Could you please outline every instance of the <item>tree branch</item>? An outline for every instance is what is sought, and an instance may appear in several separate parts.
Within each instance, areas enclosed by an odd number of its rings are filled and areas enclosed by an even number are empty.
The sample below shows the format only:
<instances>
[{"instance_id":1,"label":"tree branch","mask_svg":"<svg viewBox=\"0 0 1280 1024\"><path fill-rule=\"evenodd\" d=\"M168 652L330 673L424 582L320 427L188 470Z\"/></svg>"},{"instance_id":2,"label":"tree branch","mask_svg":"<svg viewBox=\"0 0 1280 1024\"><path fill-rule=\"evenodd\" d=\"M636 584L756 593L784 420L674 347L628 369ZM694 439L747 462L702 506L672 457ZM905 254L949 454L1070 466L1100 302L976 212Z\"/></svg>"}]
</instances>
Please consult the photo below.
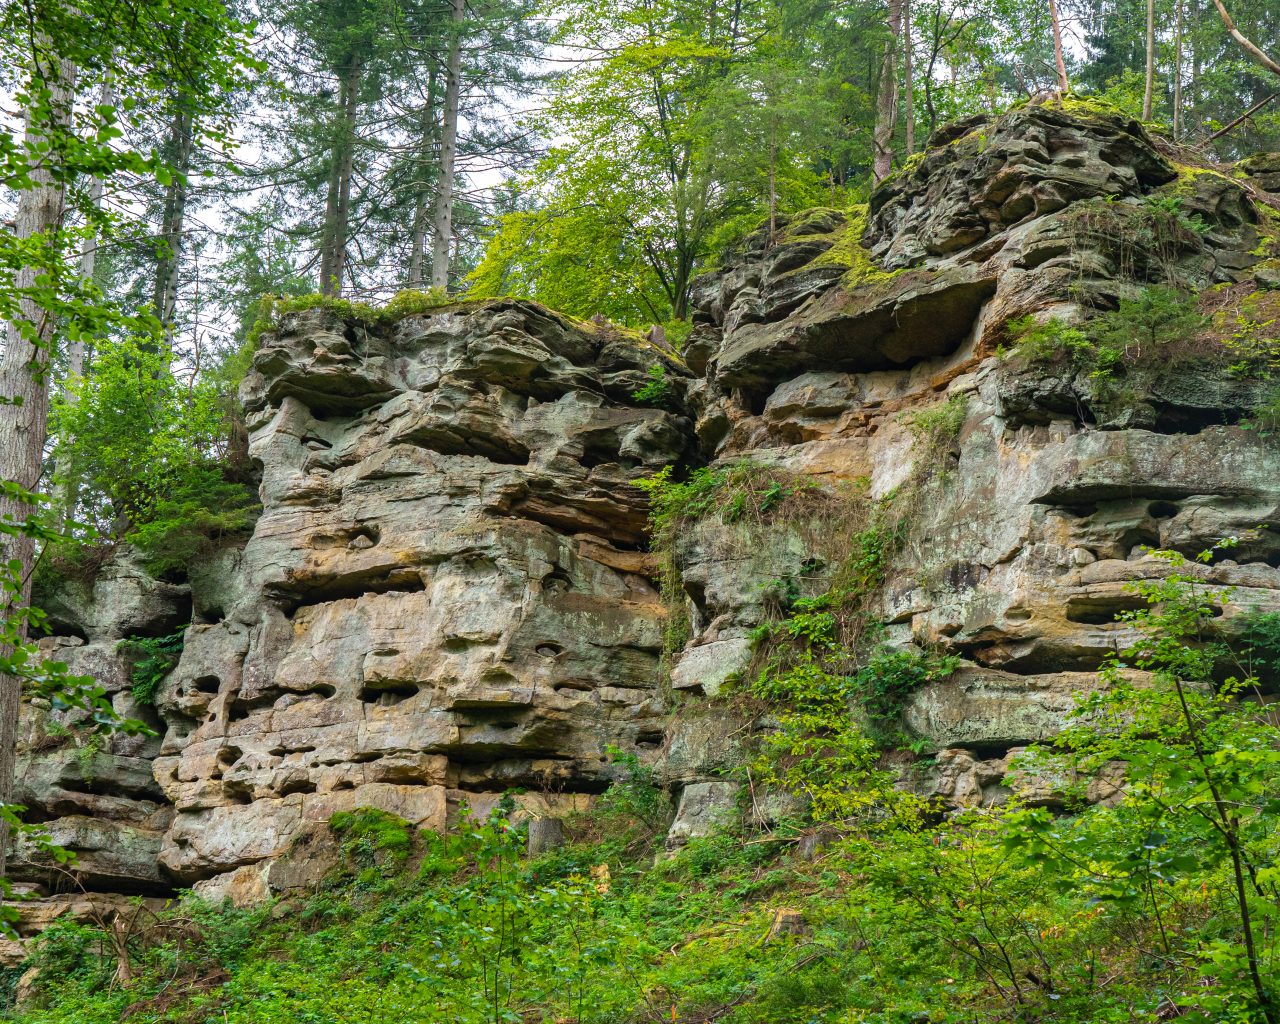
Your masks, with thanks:
<instances>
[{"instance_id":1,"label":"tree branch","mask_svg":"<svg viewBox=\"0 0 1280 1024\"><path fill-rule=\"evenodd\" d=\"M1224 6L1222 0L1212 0L1223 22L1229 33L1239 46L1247 52L1260 64L1275 75L1280 76L1280 65L1240 32Z\"/></svg>"}]
</instances>

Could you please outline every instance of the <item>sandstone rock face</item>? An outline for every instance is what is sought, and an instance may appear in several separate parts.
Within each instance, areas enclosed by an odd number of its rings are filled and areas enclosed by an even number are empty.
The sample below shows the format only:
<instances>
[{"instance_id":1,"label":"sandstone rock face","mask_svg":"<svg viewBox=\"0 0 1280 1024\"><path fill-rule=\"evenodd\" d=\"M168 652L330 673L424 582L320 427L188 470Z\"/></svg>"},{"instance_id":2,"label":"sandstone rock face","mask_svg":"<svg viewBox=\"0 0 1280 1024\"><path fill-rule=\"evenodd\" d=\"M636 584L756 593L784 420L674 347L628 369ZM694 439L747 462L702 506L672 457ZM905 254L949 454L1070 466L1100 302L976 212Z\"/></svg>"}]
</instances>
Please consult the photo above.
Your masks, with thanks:
<instances>
[{"instance_id":1,"label":"sandstone rock face","mask_svg":"<svg viewBox=\"0 0 1280 1024\"><path fill-rule=\"evenodd\" d=\"M1271 385L1230 375L1222 365L1193 359L1131 374L1123 413L1104 407L1079 373L996 356L1010 318L1031 313L1078 317L1080 295L1103 308L1148 282L1203 289L1244 280L1277 241L1260 234L1262 194L1223 173L1175 167L1138 125L1104 113L1078 113L1042 106L953 126L914 165L876 190L865 217L824 211L795 218L770 246L762 234L748 239L737 261L696 283L694 354L705 367L697 429L709 459L764 461L835 487L865 480L873 497L888 495L921 469L932 474L908 540L873 608L895 643L935 647L965 660L961 671L912 695L904 714L906 728L940 753L918 781L953 807L1005 800L1009 753L1056 734L1079 695L1097 685L1096 669L1130 637L1114 615L1136 605L1125 584L1170 571L1144 548L1165 546L1193 556L1223 537L1239 536L1240 545L1201 573L1214 584L1237 587L1231 611L1279 608L1280 449L1273 439L1236 425ZM699 523L678 549L695 634L671 674L682 693L714 695L742 658L735 647L764 617L761 580L802 578L816 548L783 530L768 544L726 545L723 523ZM672 779L691 794L676 820L681 840L737 798L708 787L720 774L687 755L693 723L675 721L671 736L680 769ZM1200 231L1165 220L1158 254L1127 251L1121 230L1130 218L1144 223L1161 204L1200 216ZM919 451L910 433L911 417L946 402L964 410L948 451ZM1052 784L1024 778L1017 787L1022 798L1051 802ZM1271 161L1246 165L1269 186Z\"/></svg>"},{"instance_id":2,"label":"sandstone rock face","mask_svg":"<svg viewBox=\"0 0 1280 1024\"><path fill-rule=\"evenodd\" d=\"M425 827L442 828L464 803L483 815L512 787L527 787L529 812L554 816L582 806L613 777L608 747L656 754L666 711L658 696L663 608L644 547L647 502L629 481L693 454L692 423L680 410L681 366L637 337L565 320L528 303L455 305L376 332L319 311L295 315L265 344L243 389L253 456L261 466L263 513L249 542L215 553L181 587L149 579L131 555L112 562L86 595L69 589L54 604L58 654L127 700L130 666L115 646L121 638L161 634L190 619L180 662L158 694L157 738L117 741L102 752L50 738L35 714L23 770L23 796L80 855L84 883L146 892L199 883L208 892L265 892L267 869L303 832L340 810L375 805ZM640 406L631 397L655 362L667 365L676 395L669 410Z\"/></svg>"},{"instance_id":3,"label":"sandstone rock face","mask_svg":"<svg viewBox=\"0 0 1280 1024\"><path fill-rule=\"evenodd\" d=\"M251 453L263 466L263 515L239 559L241 577L217 620L193 625L160 706L170 726L154 770L176 813L160 859L170 877L188 883L279 856L302 827L358 805L380 806L425 827L442 828L459 804L519 786L549 793L552 807L605 788L610 776L606 747L657 748L662 729L658 663L662 611L642 552L646 502L628 481L686 456L691 423L676 413L637 406L630 397L660 354L632 340L576 326L531 305L501 301L412 317L378 336L318 313L296 315L261 350L242 392L251 427Z\"/></svg>"},{"instance_id":4,"label":"sandstone rock face","mask_svg":"<svg viewBox=\"0 0 1280 1024\"><path fill-rule=\"evenodd\" d=\"M482 815L515 786L525 815L549 819L586 806L615 776L607 749L615 746L658 766L674 797L673 847L739 814L743 797L732 773L762 723L722 700L724 687L752 665L751 633L767 613L764 581L812 576L813 534L793 524L750 533L710 516L678 538L676 554L692 636L663 664L664 607L646 531L647 499L632 481L658 470L751 458L870 502L925 478L906 545L870 609L896 644L930 645L962 659L960 671L911 695L902 722L936 756L909 777L952 807L1055 801L1055 782L1009 770L1019 750L1055 733L1108 654L1129 636L1114 615L1135 605L1126 584L1170 571L1146 546L1195 553L1232 534L1241 543L1200 573L1237 591L1231 611L1280 606L1280 447L1239 423L1270 387L1195 359L1131 374L1123 409L1100 399L1086 372L998 355L1011 317L1103 309L1148 282L1204 289L1262 287L1279 249L1259 208L1276 189L1274 157L1245 164L1240 177L1177 166L1137 124L1101 111L1041 106L950 127L859 211L816 210L791 218L775 240L754 234L720 270L694 283L694 329L682 363L637 335L568 320L527 302L461 303L378 327L317 310L290 315L264 342L242 391L264 510L250 539L212 554L182 585L151 580L127 552L109 564L92 587L60 593L50 604L58 656L101 680L121 709L153 717L157 738L120 738L86 755L51 712L30 708L20 787L34 814L81 852L84 884L115 892L161 893L177 885L245 901L307 885L324 856L321 823L336 811L376 805L426 827L445 828L464 803ZM152 709L133 707L122 637L161 635L190 620L184 650ZM910 419L949 402L959 428L930 450L917 445ZM664 365L673 395L663 409L633 399L652 365ZM773 796L752 793L750 813L767 820L791 812ZM1134 225L1154 231L1156 246L1130 245Z\"/></svg>"}]
</instances>

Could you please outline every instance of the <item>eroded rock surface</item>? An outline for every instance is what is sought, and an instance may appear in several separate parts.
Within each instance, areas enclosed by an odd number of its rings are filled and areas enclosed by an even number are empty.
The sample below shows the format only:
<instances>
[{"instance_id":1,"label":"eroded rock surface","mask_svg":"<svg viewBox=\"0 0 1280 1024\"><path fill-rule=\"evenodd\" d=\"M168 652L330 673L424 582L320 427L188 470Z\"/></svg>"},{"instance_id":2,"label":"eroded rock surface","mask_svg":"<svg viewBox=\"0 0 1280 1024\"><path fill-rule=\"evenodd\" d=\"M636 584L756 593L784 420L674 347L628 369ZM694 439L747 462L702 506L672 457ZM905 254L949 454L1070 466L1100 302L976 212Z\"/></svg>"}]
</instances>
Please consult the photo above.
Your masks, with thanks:
<instances>
[{"instance_id":1,"label":"eroded rock surface","mask_svg":"<svg viewBox=\"0 0 1280 1024\"><path fill-rule=\"evenodd\" d=\"M664 672L661 655L665 613L648 544L645 495L631 482L662 468L752 458L871 502L926 476L908 542L871 608L894 643L935 647L963 659L959 672L912 695L903 724L937 755L908 774L953 807L1054 801L1054 782L1009 771L1019 750L1056 732L1108 653L1127 641L1114 613L1135 606L1126 584L1169 571L1147 546L1195 553L1232 534L1242 542L1200 573L1237 591L1233 611L1280 606L1280 446L1240 423L1268 386L1195 358L1131 374L1123 407L1101 398L1086 372L998 355L1010 318L1109 307L1147 282L1204 290L1263 287L1279 254L1274 156L1230 172L1182 166L1135 122L1098 110L1037 106L948 128L860 211L814 210L791 218L773 240L759 232L694 289L694 330L682 364L634 334L568 320L524 301L462 303L376 327L317 310L290 315L263 344L243 391L264 511L250 539L212 554L183 585L151 581L128 555L112 562L90 589L52 602L58 656L101 679L121 709L154 716L158 738L120 739L85 755L40 708L30 711L22 797L82 854L84 883L115 892L159 893L178 885L250 899L304 885L318 826L337 810L376 805L426 827L443 828L465 802L482 814L516 786L525 813L553 817L584 806L612 780L611 745L657 764L677 801L672 845L715 827L743 805L731 772L760 724L716 697L752 661L751 633L765 615L764 581L812 576L813 536L791 527L748 534L711 516L677 539L692 638ZM190 619L184 649L153 710L133 706L121 637L160 635ZM960 412L943 448L920 450L910 417L946 404ZM651 365L664 365L672 394L663 409L633 399ZM754 793L750 811L765 821L791 812L776 798ZM1129 245L1133 225L1150 227L1159 245Z\"/></svg>"},{"instance_id":2,"label":"eroded rock surface","mask_svg":"<svg viewBox=\"0 0 1280 1024\"><path fill-rule=\"evenodd\" d=\"M1238 425L1273 386L1192 354L1129 373L1123 403L1106 404L1086 371L998 356L1011 316L1081 316L1081 298L1104 310L1148 283L1235 296L1265 284L1266 260L1280 248L1266 194L1275 158L1256 159L1240 173L1178 165L1135 123L1107 113L1042 106L950 127L908 169L875 190L867 213L816 212L797 216L772 240L756 234L723 270L698 281L692 354L705 368L697 430L710 459L763 461L836 488L864 483L874 498L889 495L922 469L931 476L909 537L872 609L894 640L961 656L963 669L913 695L903 715L908 730L941 754L916 780L953 807L999 802L1011 792L1003 780L1011 752L1055 734L1107 655L1132 637L1114 615L1136 606L1127 584L1170 571L1145 549L1162 546L1193 556L1226 536L1241 543L1201 573L1208 582L1237 589L1230 612L1280 609L1280 449L1274 438ZM818 547L780 529L770 544L734 542L735 528L713 519L698 524L678 547L694 636L672 670L673 683L686 693L715 695L727 676L746 667L745 639L764 616L763 580L804 580ZM715 750L744 728L708 729L706 717L680 716L670 729L689 806L679 808L679 842L718 812L709 803L737 800L708 785L721 777L714 756L700 769L690 747ZM963 410L945 450L921 451L912 439L911 418L945 403ZM1142 252L1125 241L1126 226L1146 225L1154 241ZM1052 784L1023 778L1019 795L1049 802Z\"/></svg>"}]
</instances>

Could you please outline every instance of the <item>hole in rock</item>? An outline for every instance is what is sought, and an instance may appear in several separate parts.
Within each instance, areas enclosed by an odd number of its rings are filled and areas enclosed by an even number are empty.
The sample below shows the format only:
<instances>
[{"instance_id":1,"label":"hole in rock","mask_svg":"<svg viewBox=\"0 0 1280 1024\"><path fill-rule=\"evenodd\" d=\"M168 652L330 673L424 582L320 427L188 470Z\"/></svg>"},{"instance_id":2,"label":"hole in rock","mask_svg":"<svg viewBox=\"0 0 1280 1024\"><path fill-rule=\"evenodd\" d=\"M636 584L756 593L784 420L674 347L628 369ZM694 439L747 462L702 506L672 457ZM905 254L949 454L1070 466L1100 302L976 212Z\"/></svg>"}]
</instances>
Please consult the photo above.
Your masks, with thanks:
<instances>
[{"instance_id":1,"label":"hole in rock","mask_svg":"<svg viewBox=\"0 0 1280 1024\"><path fill-rule=\"evenodd\" d=\"M349 780L341 780L332 787L332 792L347 791L353 790L355 786L353 782Z\"/></svg>"},{"instance_id":2,"label":"hole in rock","mask_svg":"<svg viewBox=\"0 0 1280 1024\"><path fill-rule=\"evenodd\" d=\"M215 605L210 605L200 609L194 614L193 621L197 624L216 624L225 618L224 610L220 607Z\"/></svg>"},{"instance_id":3,"label":"hole in rock","mask_svg":"<svg viewBox=\"0 0 1280 1024\"><path fill-rule=\"evenodd\" d=\"M1056 511L1064 515L1070 516L1079 519L1087 518L1093 515L1098 511L1098 507L1097 503L1082 503L1084 504L1062 505L1056 506Z\"/></svg>"},{"instance_id":4,"label":"hole in rock","mask_svg":"<svg viewBox=\"0 0 1280 1024\"><path fill-rule=\"evenodd\" d=\"M350 762L356 764L372 763L383 758L385 754L375 751L364 751L353 754L350 759Z\"/></svg>"},{"instance_id":5,"label":"hole in rock","mask_svg":"<svg viewBox=\"0 0 1280 1024\"><path fill-rule=\"evenodd\" d=\"M251 710L249 707L243 704L237 703L231 707L228 716L228 722L236 722L244 720L249 717Z\"/></svg>"},{"instance_id":6,"label":"hole in rock","mask_svg":"<svg viewBox=\"0 0 1280 1024\"><path fill-rule=\"evenodd\" d=\"M314 752L315 747L311 745L303 745L295 747L280 745L269 749L268 754L272 756L281 757L291 754Z\"/></svg>"},{"instance_id":7,"label":"hole in rock","mask_svg":"<svg viewBox=\"0 0 1280 1024\"><path fill-rule=\"evenodd\" d=\"M318 581L302 590L295 591L282 588L276 589L270 596L276 601L287 616L294 616L304 608L346 599L360 598L370 594L399 593L416 593L425 591L425 583L417 572L410 570L392 571L379 579L362 576L332 578Z\"/></svg>"},{"instance_id":8,"label":"hole in rock","mask_svg":"<svg viewBox=\"0 0 1280 1024\"><path fill-rule=\"evenodd\" d=\"M1066 607L1066 619L1071 622L1090 625L1106 625L1114 623L1121 612L1135 610L1146 606L1146 602L1135 595L1117 595L1097 598L1075 598L1068 601Z\"/></svg>"},{"instance_id":9,"label":"hole in rock","mask_svg":"<svg viewBox=\"0 0 1280 1024\"><path fill-rule=\"evenodd\" d=\"M550 642L545 642L538 645L535 650L538 655L547 658L554 658L564 652L564 648L558 644Z\"/></svg>"},{"instance_id":10,"label":"hole in rock","mask_svg":"<svg viewBox=\"0 0 1280 1024\"><path fill-rule=\"evenodd\" d=\"M407 699L414 697L419 691L419 684L411 682L387 682L389 683L367 684L361 690L360 699L363 703L384 706L393 706Z\"/></svg>"},{"instance_id":11,"label":"hole in rock","mask_svg":"<svg viewBox=\"0 0 1280 1024\"><path fill-rule=\"evenodd\" d=\"M585 679L576 678L561 681L554 684L553 688L558 692L564 690L583 692L591 692L595 689L595 685L593 681Z\"/></svg>"},{"instance_id":12,"label":"hole in rock","mask_svg":"<svg viewBox=\"0 0 1280 1024\"><path fill-rule=\"evenodd\" d=\"M302 779L291 780L283 785L280 790L280 794L282 797L300 793L307 794L316 792L316 784L309 779Z\"/></svg>"},{"instance_id":13,"label":"hole in rock","mask_svg":"<svg viewBox=\"0 0 1280 1024\"><path fill-rule=\"evenodd\" d=\"M566 572L555 570L543 577L541 582L543 592L551 594L564 593L571 591L573 587L572 581Z\"/></svg>"},{"instance_id":14,"label":"hole in rock","mask_svg":"<svg viewBox=\"0 0 1280 1024\"><path fill-rule=\"evenodd\" d=\"M1179 506L1173 502L1163 501L1154 501L1148 507L1148 514L1155 519L1167 519L1172 518L1178 514L1179 510Z\"/></svg>"},{"instance_id":15,"label":"hole in rock","mask_svg":"<svg viewBox=\"0 0 1280 1024\"><path fill-rule=\"evenodd\" d=\"M658 746L662 743L664 733L660 730L647 730L639 733L636 739L636 743L637 747L654 748Z\"/></svg>"},{"instance_id":16,"label":"hole in rock","mask_svg":"<svg viewBox=\"0 0 1280 1024\"><path fill-rule=\"evenodd\" d=\"M1243 415L1243 410L1234 410L1180 407L1176 406L1157 405L1155 421L1149 429L1158 434L1182 434L1195 435L1212 426L1231 426L1239 422Z\"/></svg>"},{"instance_id":17,"label":"hole in rock","mask_svg":"<svg viewBox=\"0 0 1280 1024\"><path fill-rule=\"evenodd\" d=\"M224 795L228 798L231 803L242 806L251 804L253 801L251 793L239 787L224 787Z\"/></svg>"},{"instance_id":18,"label":"hole in rock","mask_svg":"<svg viewBox=\"0 0 1280 1024\"><path fill-rule=\"evenodd\" d=\"M221 683L218 677L210 675L198 677L194 681L193 686L196 691L204 694L213 695L218 693Z\"/></svg>"}]
</instances>

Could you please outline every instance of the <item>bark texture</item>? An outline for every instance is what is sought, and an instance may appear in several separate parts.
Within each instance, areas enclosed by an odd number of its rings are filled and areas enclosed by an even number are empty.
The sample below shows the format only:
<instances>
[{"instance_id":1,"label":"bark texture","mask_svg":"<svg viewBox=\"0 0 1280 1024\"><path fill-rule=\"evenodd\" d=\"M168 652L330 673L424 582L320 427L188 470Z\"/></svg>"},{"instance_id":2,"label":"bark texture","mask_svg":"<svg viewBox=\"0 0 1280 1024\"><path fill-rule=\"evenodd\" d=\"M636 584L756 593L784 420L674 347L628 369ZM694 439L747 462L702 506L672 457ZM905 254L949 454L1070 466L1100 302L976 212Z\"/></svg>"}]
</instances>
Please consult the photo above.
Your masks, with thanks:
<instances>
[{"instance_id":1,"label":"bark texture","mask_svg":"<svg viewBox=\"0 0 1280 1024\"><path fill-rule=\"evenodd\" d=\"M460 95L461 47L461 24L465 16L465 0L452 0L451 16L455 33L451 41L447 67L440 151L439 183L433 222L434 233L433 246L432 287L447 289L449 280L450 247L452 239L452 218Z\"/></svg>"},{"instance_id":2,"label":"bark texture","mask_svg":"<svg viewBox=\"0 0 1280 1024\"><path fill-rule=\"evenodd\" d=\"M46 438L49 394L47 373L54 336L54 319L32 298L21 299L21 320L7 324L4 353L0 360L0 427L0 481L11 482L31 492L39 485ZM13 230L18 239L51 239L64 222L65 194L46 163L31 175L37 185L21 194ZM16 735L21 697L19 678L0 674L0 804L13 802ZM16 561L21 582L16 593L5 594L0 614L7 619L29 603L36 544L31 537L0 535L0 562ZM69 116L76 71L68 62L56 62L50 75L51 117L64 123ZM26 521L34 510L31 505L0 493L0 522L14 523ZM14 283L19 291L34 288L42 271L33 265L20 270ZM7 826L0 822L0 876L4 875L9 837ZM44 133L28 114L25 136L29 142L38 142ZM12 651L0 645L0 656Z\"/></svg>"},{"instance_id":3,"label":"bark texture","mask_svg":"<svg viewBox=\"0 0 1280 1024\"><path fill-rule=\"evenodd\" d=\"M877 109L873 137L873 181L877 184L885 179L891 171L893 158L893 137L896 121L898 97L898 50L902 29L902 10L903 0L890 0L887 14L889 35L886 42L877 91Z\"/></svg>"}]
</instances>

